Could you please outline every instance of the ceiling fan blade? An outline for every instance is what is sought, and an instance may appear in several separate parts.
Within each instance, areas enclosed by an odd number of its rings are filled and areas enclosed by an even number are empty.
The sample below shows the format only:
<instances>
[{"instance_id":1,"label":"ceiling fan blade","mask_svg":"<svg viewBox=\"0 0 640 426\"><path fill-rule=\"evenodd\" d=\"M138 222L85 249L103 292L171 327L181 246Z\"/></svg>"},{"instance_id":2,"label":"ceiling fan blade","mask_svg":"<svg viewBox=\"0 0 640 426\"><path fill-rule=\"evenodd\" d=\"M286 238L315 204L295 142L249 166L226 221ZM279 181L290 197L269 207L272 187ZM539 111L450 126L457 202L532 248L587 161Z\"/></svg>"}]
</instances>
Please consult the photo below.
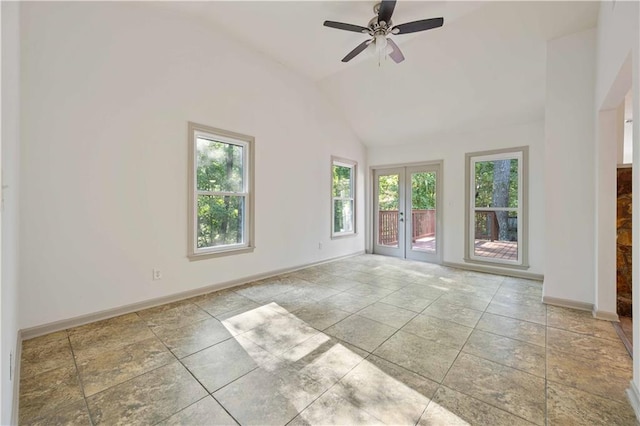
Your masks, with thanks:
<instances>
[{"instance_id":1,"label":"ceiling fan blade","mask_svg":"<svg viewBox=\"0 0 640 426\"><path fill-rule=\"evenodd\" d=\"M440 27L444 24L444 20L441 16L440 18L434 18L416 21L411 22L398 25L393 28L392 34L404 34L422 31L428 30Z\"/></svg>"},{"instance_id":2,"label":"ceiling fan blade","mask_svg":"<svg viewBox=\"0 0 640 426\"><path fill-rule=\"evenodd\" d=\"M397 45L391 38L387 38L387 43L391 46L393 50L392 51L389 55L394 62L397 63L403 62L405 58L401 51Z\"/></svg>"},{"instance_id":3,"label":"ceiling fan blade","mask_svg":"<svg viewBox=\"0 0 640 426\"><path fill-rule=\"evenodd\" d=\"M360 44L342 59L342 62L346 62L345 63L349 61L366 49L368 46L372 41L373 40L366 40Z\"/></svg>"},{"instance_id":4,"label":"ceiling fan blade","mask_svg":"<svg viewBox=\"0 0 640 426\"><path fill-rule=\"evenodd\" d=\"M383 22L389 23L391 19L395 6L397 0L382 0L378 13L378 23Z\"/></svg>"},{"instance_id":5,"label":"ceiling fan blade","mask_svg":"<svg viewBox=\"0 0 640 426\"><path fill-rule=\"evenodd\" d=\"M348 31L360 33L370 33L368 28L356 25L338 22L332 21L325 21L324 26L332 28Z\"/></svg>"}]
</instances>

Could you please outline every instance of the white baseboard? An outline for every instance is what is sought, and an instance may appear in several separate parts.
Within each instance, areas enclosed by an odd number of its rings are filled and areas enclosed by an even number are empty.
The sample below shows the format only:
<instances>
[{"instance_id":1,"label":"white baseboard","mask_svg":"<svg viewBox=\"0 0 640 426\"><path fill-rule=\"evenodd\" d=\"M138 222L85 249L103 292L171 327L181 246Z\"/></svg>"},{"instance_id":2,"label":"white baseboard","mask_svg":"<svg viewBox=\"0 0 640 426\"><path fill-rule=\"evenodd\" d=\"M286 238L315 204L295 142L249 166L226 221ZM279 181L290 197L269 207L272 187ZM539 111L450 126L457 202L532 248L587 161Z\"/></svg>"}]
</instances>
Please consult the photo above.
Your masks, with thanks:
<instances>
[{"instance_id":1,"label":"white baseboard","mask_svg":"<svg viewBox=\"0 0 640 426\"><path fill-rule=\"evenodd\" d=\"M636 415L636 421L640 420L640 393L633 380L630 383L630 387L626 390L626 394L629 401Z\"/></svg>"},{"instance_id":2,"label":"white baseboard","mask_svg":"<svg viewBox=\"0 0 640 426\"><path fill-rule=\"evenodd\" d=\"M466 263L461 263L445 261L441 263L444 266L460 269L493 274L539 281L543 281L544 275L513 269L507 269L496 267Z\"/></svg>"},{"instance_id":3,"label":"white baseboard","mask_svg":"<svg viewBox=\"0 0 640 426\"><path fill-rule=\"evenodd\" d=\"M619 317L617 313L608 311L598 310L594 308L592 312L594 318L600 319L603 320L615 322L619 322Z\"/></svg>"},{"instance_id":4,"label":"white baseboard","mask_svg":"<svg viewBox=\"0 0 640 426\"><path fill-rule=\"evenodd\" d=\"M547 296L543 296L542 301L545 304L557 306L569 308L586 311L593 311L593 304L567 299L558 298Z\"/></svg>"},{"instance_id":5,"label":"white baseboard","mask_svg":"<svg viewBox=\"0 0 640 426\"><path fill-rule=\"evenodd\" d=\"M13 370L13 374L12 378L13 382L13 387L11 421L11 425L17 425L19 417L19 390L21 365L22 333L18 329L16 337L16 344L14 352Z\"/></svg>"},{"instance_id":6,"label":"white baseboard","mask_svg":"<svg viewBox=\"0 0 640 426\"><path fill-rule=\"evenodd\" d=\"M328 263L342 259L359 255L364 254L363 250L351 254L339 256L319 261L271 271L242 278L199 288L162 297L148 300L119 307L79 316L20 330L22 340L25 340L51 333L126 314L153 307L186 299L208 293L234 287L255 281L279 275L322 264Z\"/></svg>"}]
</instances>

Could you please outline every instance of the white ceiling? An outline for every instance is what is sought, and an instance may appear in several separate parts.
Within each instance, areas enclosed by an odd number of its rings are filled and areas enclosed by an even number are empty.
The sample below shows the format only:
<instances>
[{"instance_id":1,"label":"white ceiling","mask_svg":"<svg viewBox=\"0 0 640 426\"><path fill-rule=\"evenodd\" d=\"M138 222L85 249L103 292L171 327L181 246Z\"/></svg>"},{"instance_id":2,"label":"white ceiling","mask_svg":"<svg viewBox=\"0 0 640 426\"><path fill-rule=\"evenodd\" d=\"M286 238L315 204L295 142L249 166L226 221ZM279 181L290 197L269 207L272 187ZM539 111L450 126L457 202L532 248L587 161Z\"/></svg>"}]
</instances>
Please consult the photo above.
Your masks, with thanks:
<instances>
[{"instance_id":1,"label":"white ceiling","mask_svg":"<svg viewBox=\"0 0 640 426\"><path fill-rule=\"evenodd\" d=\"M323 20L333 20L365 26L372 17L374 1L355 1L349 2L317 1L274 2L266 1L167 3L161 5L212 24L317 83L343 115L363 142L369 146L414 143L450 132L462 132L533 121L544 118L546 46L548 40L596 26L599 2L507 2L415 1L399 0L392 21L397 24L420 19L443 16L446 24L441 28L425 32L393 37L407 58L402 64L389 62L380 65L365 52L347 64L341 62L342 57L367 37L363 35L322 27Z\"/></svg>"}]
</instances>

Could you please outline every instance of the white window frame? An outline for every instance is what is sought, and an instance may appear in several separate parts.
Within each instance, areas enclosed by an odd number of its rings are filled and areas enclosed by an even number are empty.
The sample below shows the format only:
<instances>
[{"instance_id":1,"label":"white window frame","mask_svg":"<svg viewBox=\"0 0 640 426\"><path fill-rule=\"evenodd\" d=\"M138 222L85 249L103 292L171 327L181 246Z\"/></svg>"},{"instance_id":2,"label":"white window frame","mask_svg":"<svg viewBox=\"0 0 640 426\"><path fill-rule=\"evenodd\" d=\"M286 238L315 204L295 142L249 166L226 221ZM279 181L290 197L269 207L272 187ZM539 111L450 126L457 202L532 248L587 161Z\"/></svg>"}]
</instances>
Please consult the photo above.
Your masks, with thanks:
<instances>
[{"instance_id":1,"label":"white window frame","mask_svg":"<svg viewBox=\"0 0 640 426\"><path fill-rule=\"evenodd\" d=\"M330 188L331 200L331 238L334 239L353 236L357 235L357 222L356 194L357 174L357 162L355 161L333 156L331 158ZM335 201L348 201L350 200L353 202L352 218L353 230L344 232L335 232ZM333 193L333 170L335 166L347 167L351 169L351 193L349 197L335 197Z\"/></svg>"},{"instance_id":2,"label":"white window frame","mask_svg":"<svg viewBox=\"0 0 640 426\"><path fill-rule=\"evenodd\" d=\"M224 130L200 124L189 122L188 127L189 176L188 237L188 256L191 260L195 260L251 252L255 249L254 236L254 142L254 137ZM243 242L238 244L230 244L201 248L197 247L198 205L198 195L231 196L244 197L243 226ZM202 191L197 189L197 138L203 138L227 144L243 146L243 187L241 192Z\"/></svg>"},{"instance_id":3,"label":"white window frame","mask_svg":"<svg viewBox=\"0 0 640 426\"><path fill-rule=\"evenodd\" d=\"M528 147L519 147L507 149L472 153L466 154L466 176L465 249L466 253L464 258L465 262L483 264L522 269L528 269ZM518 208L502 207L475 207L475 164L481 162L503 160L518 159ZM517 260L508 260L475 255L475 213L482 211L499 211L516 212L518 217L517 244Z\"/></svg>"}]
</instances>

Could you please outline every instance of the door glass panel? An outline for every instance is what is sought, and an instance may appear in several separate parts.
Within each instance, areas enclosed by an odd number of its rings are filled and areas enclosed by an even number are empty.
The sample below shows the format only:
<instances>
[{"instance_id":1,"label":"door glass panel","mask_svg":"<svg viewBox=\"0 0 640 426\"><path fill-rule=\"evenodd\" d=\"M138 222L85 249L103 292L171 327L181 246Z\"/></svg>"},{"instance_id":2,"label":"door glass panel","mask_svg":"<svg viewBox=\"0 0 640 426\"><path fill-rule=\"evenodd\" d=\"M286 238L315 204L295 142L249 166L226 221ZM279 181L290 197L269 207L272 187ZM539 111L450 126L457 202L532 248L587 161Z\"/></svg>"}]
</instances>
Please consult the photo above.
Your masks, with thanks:
<instances>
[{"instance_id":1,"label":"door glass panel","mask_svg":"<svg viewBox=\"0 0 640 426\"><path fill-rule=\"evenodd\" d=\"M436 252L436 172L419 172L411 174L411 218L412 224L411 249L434 253Z\"/></svg>"},{"instance_id":2,"label":"door glass panel","mask_svg":"<svg viewBox=\"0 0 640 426\"><path fill-rule=\"evenodd\" d=\"M391 174L378 176L378 244L382 246L393 247L398 247L398 240L399 198L399 174Z\"/></svg>"},{"instance_id":3,"label":"door glass panel","mask_svg":"<svg viewBox=\"0 0 640 426\"><path fill-rule=\"evenodd\" d=\"M482 257L511 261L518 261L518 219L516 211L475 211L475 230L474 255Z\"/></svg>"}]
</instances>

